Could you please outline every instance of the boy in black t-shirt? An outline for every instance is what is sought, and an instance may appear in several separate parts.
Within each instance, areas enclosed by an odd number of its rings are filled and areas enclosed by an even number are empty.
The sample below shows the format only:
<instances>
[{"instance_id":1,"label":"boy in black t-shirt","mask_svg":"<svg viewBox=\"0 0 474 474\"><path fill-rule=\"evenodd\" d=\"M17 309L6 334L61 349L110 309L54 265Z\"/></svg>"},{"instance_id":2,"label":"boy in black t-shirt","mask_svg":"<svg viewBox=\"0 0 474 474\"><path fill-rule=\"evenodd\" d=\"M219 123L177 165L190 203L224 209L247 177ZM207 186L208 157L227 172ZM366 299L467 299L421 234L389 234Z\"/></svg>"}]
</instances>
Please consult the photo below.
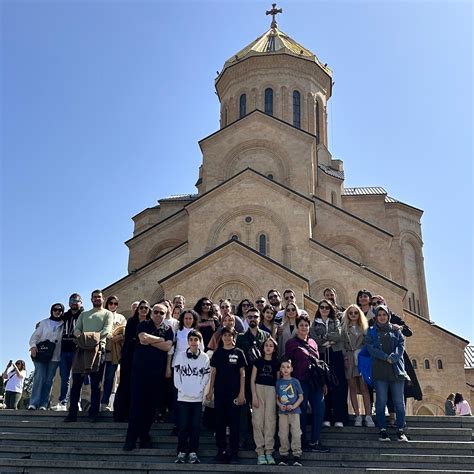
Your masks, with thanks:
<instances>
[{"instance_id":1,"label":"boy in black t-shirt","mask_svg":"<svg viewBox=\"0 0 474 474\"><path fill-rule=\"evenodd\" d=\"M214 398L216 422L216 441L218 452L216 457L219 462L235 462L238 456L239 440L239 422L240 408L245 402L245 371L246 361L243 351L235 347L235 329L224 327L221 332L222 346L217 349L213 355L211 361L212 372L209 392L206 398L210 401L214 392ZM226 432L227 425L230 430L230 453L227 453Z\"/></svg>"}]
</instances>

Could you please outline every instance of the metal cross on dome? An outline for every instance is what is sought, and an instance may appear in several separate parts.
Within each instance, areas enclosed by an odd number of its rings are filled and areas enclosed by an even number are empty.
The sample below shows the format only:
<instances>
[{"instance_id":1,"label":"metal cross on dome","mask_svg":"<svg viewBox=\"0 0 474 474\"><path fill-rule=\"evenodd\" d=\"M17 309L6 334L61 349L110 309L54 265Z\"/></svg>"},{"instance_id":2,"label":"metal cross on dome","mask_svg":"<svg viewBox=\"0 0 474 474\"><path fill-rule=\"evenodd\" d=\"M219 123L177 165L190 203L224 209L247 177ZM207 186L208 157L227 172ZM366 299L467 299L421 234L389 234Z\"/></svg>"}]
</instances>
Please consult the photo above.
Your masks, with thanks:
<instances>
[{"instance_id":1,"label":"metal cross on dome","mask_svg":"<svg viewBox=\"0 0 474 474\"><path fill-rule=\"evenodd\" d=\"M271 28L275 28L277 27L277 23L275 18L278 13L283 13L283 12L282 8L278 9L276 7L276 3L273 3L272 5L272 9L267 11L266 10L266 15L272 15L272 19Z\"/></svg>"}]
</instances>

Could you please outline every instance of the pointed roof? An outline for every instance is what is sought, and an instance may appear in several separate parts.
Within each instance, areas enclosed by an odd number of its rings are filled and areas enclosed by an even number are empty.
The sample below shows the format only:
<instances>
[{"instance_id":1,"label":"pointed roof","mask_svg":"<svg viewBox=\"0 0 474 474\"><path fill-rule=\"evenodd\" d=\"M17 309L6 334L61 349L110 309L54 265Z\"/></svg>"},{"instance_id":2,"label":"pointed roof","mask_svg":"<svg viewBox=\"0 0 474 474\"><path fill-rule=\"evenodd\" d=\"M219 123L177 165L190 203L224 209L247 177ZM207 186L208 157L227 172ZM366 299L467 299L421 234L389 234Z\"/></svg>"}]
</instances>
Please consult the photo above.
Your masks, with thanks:
<instances>
[{"instance_id":1,"label":"pointed roof","mask_svg":"<svg viewBox=\"0 0 474 474\"><path fill-rule=\"evenodd\" d=\"M316 55L281 31L278 27L274 26L267 31L226 61L223 68L216 81L220 78L223 73L227 68L248 57L255 56L277 54L287 54L314 62L320 66L331 78L332 76L332 71L327 65L320 62Z\"/></svg>"}]
</instances>

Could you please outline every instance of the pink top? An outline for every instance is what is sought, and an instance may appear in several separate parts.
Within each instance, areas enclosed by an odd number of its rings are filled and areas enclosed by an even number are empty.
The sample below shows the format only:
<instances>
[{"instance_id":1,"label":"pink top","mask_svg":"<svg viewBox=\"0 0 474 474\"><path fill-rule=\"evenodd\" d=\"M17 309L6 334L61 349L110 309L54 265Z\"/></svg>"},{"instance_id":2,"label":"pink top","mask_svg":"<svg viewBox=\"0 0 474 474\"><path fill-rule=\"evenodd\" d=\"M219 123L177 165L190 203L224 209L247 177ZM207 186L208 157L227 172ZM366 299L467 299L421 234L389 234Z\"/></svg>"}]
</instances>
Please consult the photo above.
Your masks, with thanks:
<instances>
[{"instance_id":1,"label":"pink top","mask_svg":"<svg viewBox=\"0 0 474 474\"><path fill-rule=\"evenodd\" d=\"M469 404L466 400L464 400L456 404L456 414L462 416L471 415L471 410Z\"/></svg>"}]
</instances>

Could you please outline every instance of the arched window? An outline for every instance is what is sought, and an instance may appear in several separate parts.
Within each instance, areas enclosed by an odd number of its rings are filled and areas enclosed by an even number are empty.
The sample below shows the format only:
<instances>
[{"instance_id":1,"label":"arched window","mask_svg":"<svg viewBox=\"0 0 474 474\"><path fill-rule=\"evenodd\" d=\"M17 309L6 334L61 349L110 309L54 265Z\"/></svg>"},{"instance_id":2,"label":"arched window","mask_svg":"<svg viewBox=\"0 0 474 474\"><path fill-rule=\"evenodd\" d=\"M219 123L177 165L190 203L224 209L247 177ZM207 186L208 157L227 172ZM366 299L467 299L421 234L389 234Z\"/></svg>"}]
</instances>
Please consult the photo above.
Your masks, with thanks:
<instances>
[{"instance_id":1,"label":"arched window","mask_svg":"<svg viewBox=\"0 0 474 474\"><path fill-rule=\"evenodd\" d=\"M424 368L426 369L430 369L430 361L427 359L425 359L424 362Z\"/></svg>"},{"instance_id":2,"label":"arched window","mask_svg":"<svg viewBox=\"0 0 474 474\"><path fill-rule=\"evenodd\" d=\"M320 102L316 101L316 119L315 117L316 123L316 139L318 145L320 142L320 116L319 103Z\"/></svg>"},{"instance_id":3,"label":"arched window","mask_svg":"<svg viewBox=\"0 0 474 474\"><path fill-rule=\"evenodd\" d=\"M293 92L293 125L298 128L302 127L301 126L301 107L300 92L296 90L294 91Z\"/></svg>"},{"instance_id":4,"label":"arched window","mask_svg":"<svg viewBox=\"0 0 474 474\"><path fill-rule=\"evenodd\" d=\"M259 253L263 254L261 255L266 255L267 253L267 239L265 234L261 234L259 237L259 242L258 240L259 248Z\"/></svg>"},{"instance_id":5,"label":"arched window","mask_svg":"<svg viewBox=\"0 0 474 474\"><path fill-rule=\"evenodd\" d=\"M266 89L265 90L265 98L264 109L265 113L269 115L273 115L273 89L269 88L268 88Z\"/></svg>"},{"instance_id":6,"label":"arched window","mask_svg":"<svg viewBox=\"0 0 474 474\"><path fill-rule=\"evenodd\" d=\"M239 106L239 118L241 118L245 116L246 114L246 94L242 94L240 97Z\"/></svg>"},{"instance_id":7,"label":"arched window","mask_svg":"<svg viewBox=\"0 0 474 474\"><path fill-rule=\"evenodd\" d=\"M267 177L272 180L274 179L273 174L268 174Z\"/></svg>"},{"instance_id":8,"label":"arched window","mask_svg":"<svg viewBox=\"0 0 474 474\"><path fill-rule=\"evenodd\" d=\"M237 240L237 241L239 240L239 236L237 234L233 234L231 237L232 240Z\"/></svg>"},{"instance_id":9,"label":"arched window","mask_svg":"<svg viewBox=\"0 0 474 474\"><path fill-rule=\"evenodd\" d=\"M415 369L416 371L417 367L417 363L416 359L412 359L411 363L412 362L413 369Z\"/></svg>"},{"instance_id":10,"label":"arched window","mask_svg":"<svg viewBox=\"0 0 474 474\"><path fill-rule=\"evenodd\" d=\"M443 363L441 359L438 359L437 362L437 368L440 370L444 369L443 368Z\"/></svg>"}]
</instances>

